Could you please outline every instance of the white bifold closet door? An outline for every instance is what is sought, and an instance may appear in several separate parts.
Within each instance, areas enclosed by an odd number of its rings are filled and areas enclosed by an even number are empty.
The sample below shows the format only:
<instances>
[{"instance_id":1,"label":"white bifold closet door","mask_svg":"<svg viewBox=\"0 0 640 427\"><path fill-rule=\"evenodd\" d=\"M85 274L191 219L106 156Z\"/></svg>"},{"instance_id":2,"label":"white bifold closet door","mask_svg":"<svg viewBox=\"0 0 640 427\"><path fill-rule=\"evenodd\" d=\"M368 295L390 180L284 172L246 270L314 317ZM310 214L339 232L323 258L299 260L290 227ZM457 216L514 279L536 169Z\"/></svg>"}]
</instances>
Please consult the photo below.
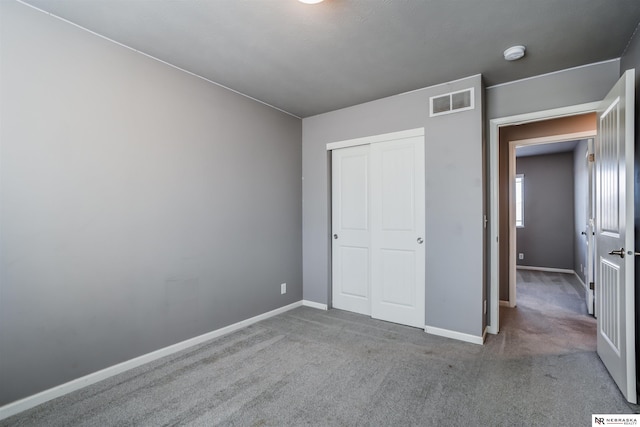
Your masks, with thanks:
<instances>
[{"instance_id":1,"label":"white bifold closet door","mask_svg":"<svg viewBox=\"0 0 640 427\"><path fill-rule=\"evenodd\" d=\"M388 321L423 328L424 324L425 282L424 217L424 136L392 140L333 150L332 155L332 256L333 306Z\"/></svg>"}]
</instances>

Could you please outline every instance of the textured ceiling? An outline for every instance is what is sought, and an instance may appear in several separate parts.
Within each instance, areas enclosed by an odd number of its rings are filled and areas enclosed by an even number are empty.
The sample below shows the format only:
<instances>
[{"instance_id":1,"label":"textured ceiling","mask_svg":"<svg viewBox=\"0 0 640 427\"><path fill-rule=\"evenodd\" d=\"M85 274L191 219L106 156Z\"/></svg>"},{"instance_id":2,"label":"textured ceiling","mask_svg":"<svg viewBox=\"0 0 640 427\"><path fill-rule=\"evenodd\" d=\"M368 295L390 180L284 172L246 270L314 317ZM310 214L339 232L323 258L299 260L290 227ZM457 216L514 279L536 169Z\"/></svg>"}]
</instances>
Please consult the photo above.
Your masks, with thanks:
<instances>
[{"instance_id":1,"label":"textured ceiling","mask_svg":"<svg viewBox=\"0 0 640 427\"><path fill-rule=\"evenodd\" d=\"M620 57L640 20L640 0L328 0L316 5L307 5L290 0L25 0L30 4L114 40L300 117L305 117L480 73L487 86L576 66ZM527 45L527 56L510 64L502 59L502 51L513 44Z\"/></svg>"}]
</instances>

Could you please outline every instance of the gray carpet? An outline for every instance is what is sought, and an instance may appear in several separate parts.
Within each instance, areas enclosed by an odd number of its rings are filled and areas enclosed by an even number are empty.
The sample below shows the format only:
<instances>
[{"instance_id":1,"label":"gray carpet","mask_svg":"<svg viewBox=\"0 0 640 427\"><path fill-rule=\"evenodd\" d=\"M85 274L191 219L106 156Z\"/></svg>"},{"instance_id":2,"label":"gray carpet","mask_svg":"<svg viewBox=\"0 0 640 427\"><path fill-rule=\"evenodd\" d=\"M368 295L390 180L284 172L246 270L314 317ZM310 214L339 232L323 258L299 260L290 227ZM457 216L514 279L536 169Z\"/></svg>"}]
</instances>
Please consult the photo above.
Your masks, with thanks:
<instances>
[{"instance_id":1,"label":"gray carpet","mask_svg":"<svg viewBox=\"0 0 640 427\"><path fill-rule=\"evenodd\" d=\"M640 407L627 404L595 353L595 320L586 314L578 283L572 275L519 271L518 308L501 308L502 332L496 336L489 336L485 345L481 346L428 335L419 329L401 326L338 310L323 311L302 307L231 334L111 378L0 422L0 426L159 426L163 425L286 426L315 425L319 426L506 425L577 426L591 425L591 413L635 413Z\"/></svg>"}]
</instances>

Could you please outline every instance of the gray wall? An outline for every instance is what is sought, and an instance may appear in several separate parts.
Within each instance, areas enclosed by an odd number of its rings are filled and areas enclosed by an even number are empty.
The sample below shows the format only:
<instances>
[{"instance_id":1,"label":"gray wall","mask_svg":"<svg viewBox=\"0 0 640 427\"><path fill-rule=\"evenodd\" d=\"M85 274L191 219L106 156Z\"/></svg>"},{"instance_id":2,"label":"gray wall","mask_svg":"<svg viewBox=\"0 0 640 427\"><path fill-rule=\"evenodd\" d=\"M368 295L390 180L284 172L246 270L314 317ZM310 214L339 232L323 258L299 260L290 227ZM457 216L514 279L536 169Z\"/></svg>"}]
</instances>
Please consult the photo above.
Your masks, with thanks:
<instances>
[{"instance_id":1,"label":"gray wall","mask_svg":"<svg viewBox=\"0 0 640 427\"><path fill-rule=\"evenodd\" d=\"M628 69L635 69L636 84L635 109L635 168L634 172L635 180L635 189L634 193L635 207L635 231L636 251L640 249L640 152L640 31L636 31L621 59L620 76ZM637 291L635 295L636 299L636 365L640 367L640 348L637 346L640 341L640 291ZM636 285L636 289L640 290L640 257L635 257ZM640 389L640 368L637 371L637 388Z\"/></svg>"},{"instance_id":2,"label":"gray wall","mask_svg":"<svg viewBox=\"0 0 640 427\"><path fill-rule=\"evenodd\" d=\"M586 273L587 259L587 236L582 234L588 232L588 225L589 213L588 209L589 195L589 184L588 163L586 157L588 150L588 140L581 140L573 151L574 189L574 258L573 269L579 276L585 285L587 282Z\"/></svg>"},{"instance_id":3,"label":"gray wall","mask_svg":"<svg viewBox=\"0 0 640 427\"><path fill-rule=\"evenodd\" d=\"M539 111L602 100L617 80L619 74L620 60L612 60L606 62L598 63L504 84L487 88L486 94L487 100L487 118L491 119Z\"/></svg>"},{"instance_id":4,"label":"gray wall","mask_svg":"<svg viewBox=\"0 0 640 427\"><path fill-rule=\"evenodd\" d=\"M302 296L301 223L301 120L285 114L105 40L18 3L0 1L1 54L0 215L0 405L137 356L300 300ZM280 295L280 282L288 282L287 295Z\"/></svg>"},{"instance_id":5,"label":"gray wall","mask_svg":"<svg viewBox=\"0 0 640 427\"><path fill-rule=\"evenodd\" d=\"M524 253L524 260L517 260L517 265L537 267L568 269L573 270L574 258L574 207L573 152L522 157L516 159L516 174L524 174L524 216L525 226L517 229L516 253Z\"/></svg>"},{"instance_id":6,"label":"gray wall","mask_svg":"<svg viewBox=\"0 0 640 427\"><path fill-rule=\"evenodd\" d=\"M330 205L329 166L326 143L420 127L425 127L426 137L426 325L478 336L482 335L483 321L482 309L483 291L483 174L482 108L433 118L428 117L429 97L474 86L477 106L483 105L483 95L480 76L470 78L409 93L395 96L308 118L303 119L303 259L304 299L330 305Z\"/></svg>"}]
</instances>

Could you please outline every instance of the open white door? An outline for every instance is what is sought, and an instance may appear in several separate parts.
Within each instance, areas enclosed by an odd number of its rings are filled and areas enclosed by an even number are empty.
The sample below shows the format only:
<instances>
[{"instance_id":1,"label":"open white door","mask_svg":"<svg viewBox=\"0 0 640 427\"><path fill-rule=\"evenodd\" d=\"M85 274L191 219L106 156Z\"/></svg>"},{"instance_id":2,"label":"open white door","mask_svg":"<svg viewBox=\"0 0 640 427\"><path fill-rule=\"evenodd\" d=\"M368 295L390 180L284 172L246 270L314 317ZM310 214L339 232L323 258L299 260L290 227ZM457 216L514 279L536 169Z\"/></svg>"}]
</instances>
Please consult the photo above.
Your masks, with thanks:
<instances>
[{"instance_id":1,"label":"open white door","mask_svg":"<svg viewBox=\"0 0 640 427\"><path fill-rule=\"evenodd\" d=\"M634 280L634 254L635 250L634 233L633 173L634 141L634 89L635 79L634 70L628 70L603 101L598 111L598 135L596 147L596 275L595 287L598 310L597 335L597 351L607 369L628 401L636 404L635 327Z\"/></svg>"}]
</instances>

